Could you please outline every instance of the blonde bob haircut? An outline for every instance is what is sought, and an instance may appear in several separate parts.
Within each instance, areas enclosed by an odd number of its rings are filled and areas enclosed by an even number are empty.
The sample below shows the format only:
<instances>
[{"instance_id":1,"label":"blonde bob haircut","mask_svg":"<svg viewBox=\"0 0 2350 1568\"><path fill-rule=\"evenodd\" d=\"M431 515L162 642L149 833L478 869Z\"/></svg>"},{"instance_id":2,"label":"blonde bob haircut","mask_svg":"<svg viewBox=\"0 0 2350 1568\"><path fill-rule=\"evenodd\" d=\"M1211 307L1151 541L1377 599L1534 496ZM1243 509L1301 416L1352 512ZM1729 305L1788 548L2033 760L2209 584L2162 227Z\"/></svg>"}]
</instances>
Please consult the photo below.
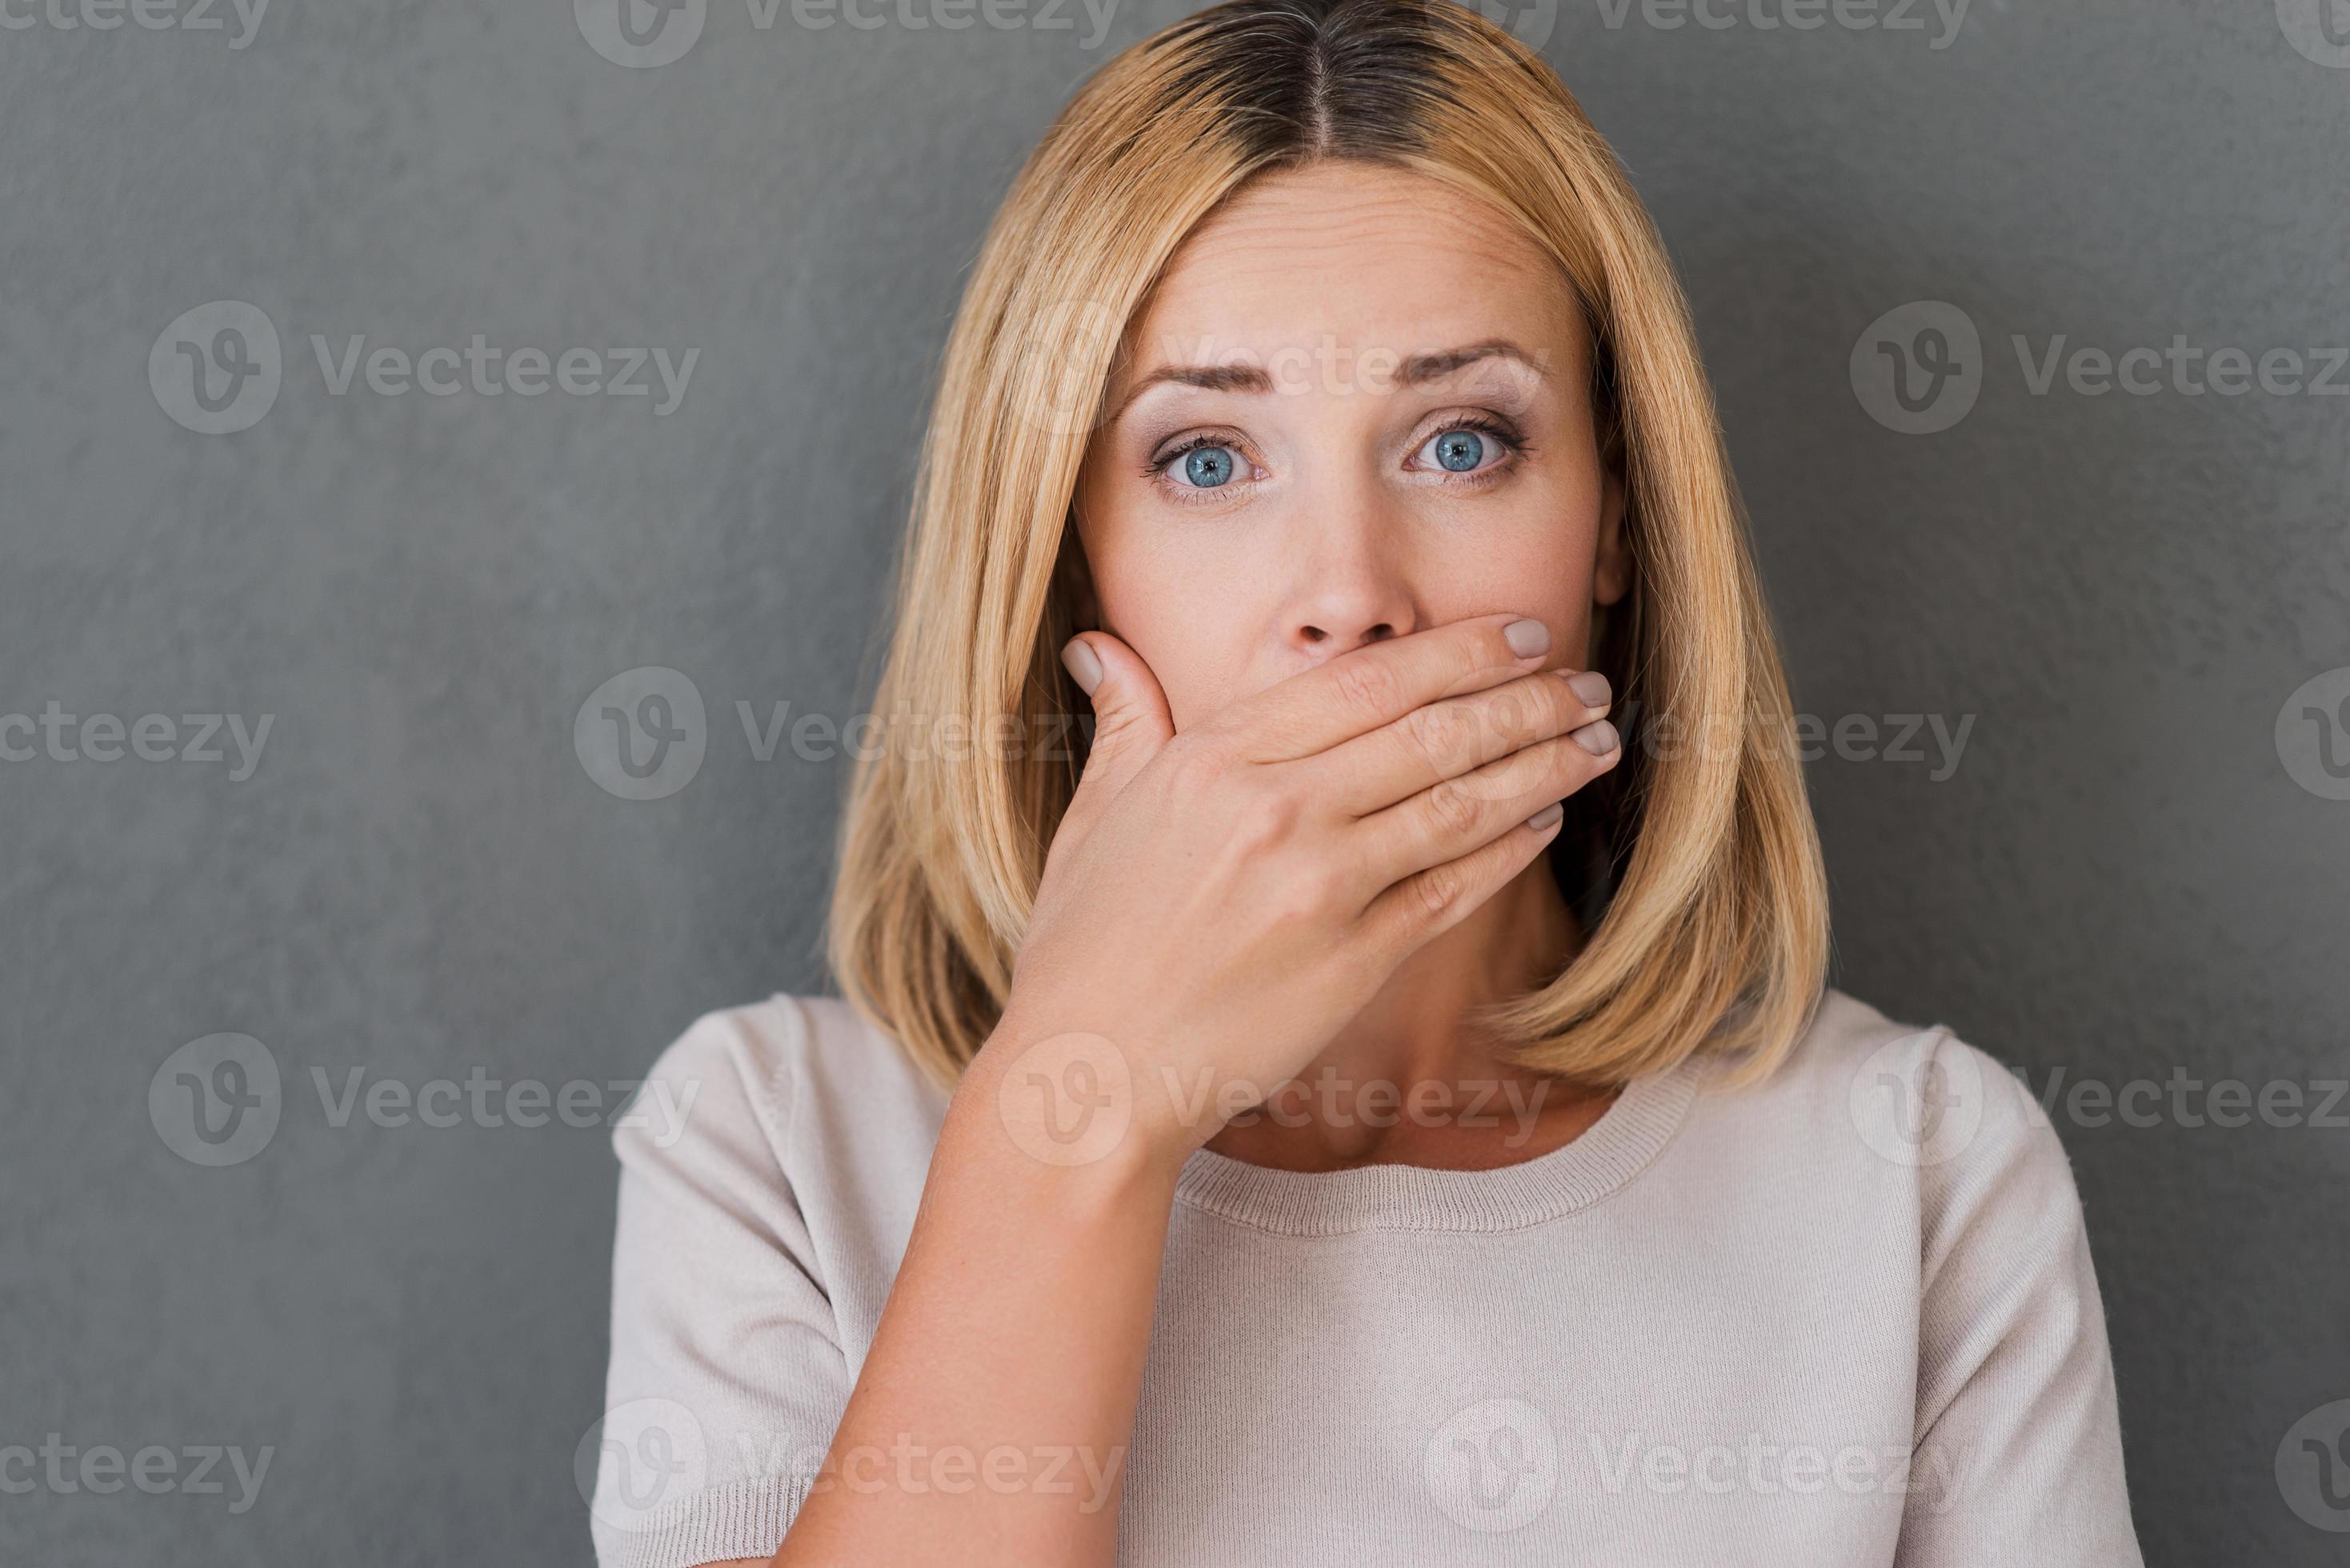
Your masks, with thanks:
<instances>
[{"instance_id":1,"label":"blonde bob haircut","mask_svg":"<svg viewBox=\"0 0 2350 1568\"><path fill-rule=\"evenodd\" d=\"M849 787L827 938L830 964L847 999L942 1084L951 1082L998 1023L1052 836L1083 770L1083 698L1057 659L1073 621L1071 497L1128 328L1176 248L1218 204L1256 176L1327 159L1367 160L1430 176L1491 203L1555 259L1587 322L1600 450L1623 474L1634 587L1595 625L1594 662L1614 683L1625 761L1575 797L1549 861L1590 940L1543 989L1494 1004L1480 1020L1529 1067L1597 1085L1665 1070L1702 1050L1734 1054L1733 1078L1760 1079L1790 1052L1820 997L1827 950L1825 877L1791 734L1790 700L1685 302L1659 237L1611 151L1542 57L1456 0L1232 0L1178 22L1109 60L1056 119L1017 176L985 239L951 327L917 475L876 716L951 715L965 745L883 743L862 752Z\"/></svg>"}]
</instances>

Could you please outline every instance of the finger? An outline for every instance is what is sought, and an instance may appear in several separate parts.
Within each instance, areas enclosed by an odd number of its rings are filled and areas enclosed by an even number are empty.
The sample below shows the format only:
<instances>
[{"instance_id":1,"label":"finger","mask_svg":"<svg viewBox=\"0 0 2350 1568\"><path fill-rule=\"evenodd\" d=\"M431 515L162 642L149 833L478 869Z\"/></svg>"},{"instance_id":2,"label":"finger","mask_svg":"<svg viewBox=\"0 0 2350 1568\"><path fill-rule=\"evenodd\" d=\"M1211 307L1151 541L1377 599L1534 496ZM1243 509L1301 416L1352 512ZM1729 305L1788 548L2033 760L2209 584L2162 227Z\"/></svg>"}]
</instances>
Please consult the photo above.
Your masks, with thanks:
<instances>
[{"instance_id":1,"label":"finger","mask_svg":"<svg viewBox=\"0 0 2350 1568\"><path fill-rule=\"evenodd\" d=\"M1465 856L1430 867L1397 882L1371 902L1361 919L1372 947L1399 961L1471 913L1519 873L1556 837L1564 819L1563 809L1555 802L1531 821L1521 821Z\"/></svg>"},{"instance_id":2,"label":"finger","mask_svg":"<svg viewBox=\"0 0 2350 1568\"><path fill-rule=\"evenodd\" d=\"M1147 663L1120 639L1106 632L1089 631L1071 639L1063 651L1064 665L1091 702L1097 722L1072 812L1088 815L1117 794L1173 738L1173 726L1164 692Z\"/></svg>"},{"instance_id":3,"label":"finger","mask_svg":"<svg viewBox=\"0 0 2350 1568\"><path fill-rule=\"evenodd\" d=\"M1454 622L1356 649L1229 706L1211 727L1243 741L1249 762L1274 762L1315 754L1399 719L1415 708L1442 698L1502 683L1538 667L1551 647L1552 633L1539 619L1503 612Z\"/></svg>"},{"instance_id":4,"label":"finger","mask_svg":"<svg viewBox=\"0 0 2350 1568\"><path fill-rule=\"evenodd\" d=\"M1315 774L1312 794L1359 817L1409 799L1445 779L1458 779L1516 751L1568 733L1607 715L1613 700L1607 677L1594 670L1542 670L1494 687L1418 707L1393 722L1295 763Z\"/></svg>"},{"instance_id":5,"label":"finger","mask_svg":"<svg viewBox=\"0 0 2350 1568\"><path fill-rule=\"evenodd\" d=\"M1572 732L1525 747L1455 778L1448 778L1352 826L1349 851L1375 879L1391 883L1470 855L1614 767L1621 756L1621 742L1612 723L1601 718Z\"/></svg>"}]
</instances>

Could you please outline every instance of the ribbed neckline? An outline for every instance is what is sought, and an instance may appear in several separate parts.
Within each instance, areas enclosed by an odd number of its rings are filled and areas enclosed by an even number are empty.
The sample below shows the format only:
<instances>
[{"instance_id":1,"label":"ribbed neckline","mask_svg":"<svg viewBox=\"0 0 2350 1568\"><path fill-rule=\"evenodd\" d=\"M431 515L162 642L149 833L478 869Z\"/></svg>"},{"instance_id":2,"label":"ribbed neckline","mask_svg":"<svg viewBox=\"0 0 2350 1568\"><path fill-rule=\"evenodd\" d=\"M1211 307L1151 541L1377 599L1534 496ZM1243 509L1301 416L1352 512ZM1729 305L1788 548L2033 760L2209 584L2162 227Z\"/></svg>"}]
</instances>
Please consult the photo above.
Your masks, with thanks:
<instances>
[{"instance_id":1,"label":"ribbed neckline","mask_svg":"<svg viewBox=\"0 0 2350 1568\"><path fill-rule=\"evenodd\" d=\"M1202 1147L1190 1157L1178 1179L1177 1202L1257 1229L1290 1236L1332 1236L1367 1231L1504 1231L1543 1223L1592 1206L1627 1184L1654 1159L1679 1127L1698 1091L1700 1071L1693 1060L1660 1074L1635 1079L1589 1129L1561 1147L1517 1164L1484 1170L1450 1170L1385 1163L1334 1172L1295 1172L1252 1165Z\"/></svg>"}]
</instances>

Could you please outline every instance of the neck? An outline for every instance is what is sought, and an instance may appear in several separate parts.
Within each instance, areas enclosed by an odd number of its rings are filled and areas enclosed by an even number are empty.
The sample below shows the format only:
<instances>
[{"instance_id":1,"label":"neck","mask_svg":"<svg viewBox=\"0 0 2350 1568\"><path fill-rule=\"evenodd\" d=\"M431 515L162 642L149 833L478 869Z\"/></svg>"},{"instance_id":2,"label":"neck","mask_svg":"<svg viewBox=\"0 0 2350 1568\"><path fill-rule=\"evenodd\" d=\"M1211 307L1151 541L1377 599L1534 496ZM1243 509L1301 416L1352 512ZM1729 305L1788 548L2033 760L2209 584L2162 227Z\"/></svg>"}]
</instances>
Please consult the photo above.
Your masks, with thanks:
<instances>
[{"instance_id":1,"label":"neck","mask_svg":"<svg viewBox=\"0 0 2350 1568\"><path fill-rule=\"evenodd\" d=\"M1475 1009L1547 984L1582 948L1584 936L1544 861L1539 858L1469 917L1412 954L1367 1005L1293 1082L1269 1099L1261 1114L1238 1118L1210 1141L1210 1148L1249 1163L1296 1170L1327 1170L1378 1162L1477 1169L1516 1163L1571 1140L1605 1112L1613 1094L1583 1089L1508 1061L1506 1048L1470 1022Z\"/></svg>"}]
</instances>

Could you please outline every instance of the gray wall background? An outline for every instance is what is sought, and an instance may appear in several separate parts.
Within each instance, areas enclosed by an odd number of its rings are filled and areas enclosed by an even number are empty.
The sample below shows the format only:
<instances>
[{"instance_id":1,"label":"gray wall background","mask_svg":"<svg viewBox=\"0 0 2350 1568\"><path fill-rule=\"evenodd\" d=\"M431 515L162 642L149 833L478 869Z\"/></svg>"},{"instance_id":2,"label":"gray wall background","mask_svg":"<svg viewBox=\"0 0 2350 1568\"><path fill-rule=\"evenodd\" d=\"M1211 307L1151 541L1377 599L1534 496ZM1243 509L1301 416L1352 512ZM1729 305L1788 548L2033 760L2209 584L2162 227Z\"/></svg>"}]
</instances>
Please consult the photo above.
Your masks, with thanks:
<instances>
[{"instance_id":1,"label":"gray wall background","mask_svg":"<svg viewBox=\"0 0 2350 1568\"><path fill-rule=\"evenodd\" d=\"M970 253L1020 157L1080 78L1184 3L1120 4L1091 48L1093 26L812 27L718 0L683 57L647 69L602 58L566 0L276 0L252 27L68 27L18 0L0 11L0 714L166 715L184 749L202 713L273 718L258 763L30 758L0 762L7 1135L0 1144L0 1444L275 1449L257 1496L119 1493L0 1494L0 1559L12 1563L576 1563L588 1552L572 1456L600 1406L614 1169L603 1127L332 1124L313 1081L592 1084L601 1106L700 1011L825 981L816 951L843 763L754 752L736 712L858 713L931 370ZM2033 388L2012 347L2296 349L2315 375L2350 337L2344 300L2350 76L2313 2L1973 3L1960 26L1766 28L1741 0L1720 28L1593 0L1516 13L1630 165L1690 290L1804 711L1856 727L1810 768L1835 888L1840 983L1901 1018L1946 1022L2030 1077L2303 1085L2348 1077L2350 810L2316 743L2350 754L2350 580L2343 502L2348 402L2309 391L2137 395ZM2338 1563L2350 1520L2276 1468L2287 1435L2350 1395L2349 1127L2210 1125L2194 1091L2166 1091L2151 1127L2064 1115L2109 1308L2137 1515L2150 1563ZM477 332L494 348L700 350L682 401L603 396L331 392L310 344L463 348ZM706 705L706 757L686 788L640 802L602 789L575 747L574 715L601 682L647 665L682 671ZM209 436L178 423L148 374L149 349L183 311L224 299L257 306L281 338L276 400L250 429ZM175 1154L148 1092L173 1051L224 1031L261 1041L283 1075L282 1121L254 1158L213 1169ZM1975 403L1939 434L1901 434L1848 364L1880 316L1912 301L1947 301L1980 335ZM1879 755L1904 713L1973 721L1957 768Z\"/></svg>"}]
</instances>

